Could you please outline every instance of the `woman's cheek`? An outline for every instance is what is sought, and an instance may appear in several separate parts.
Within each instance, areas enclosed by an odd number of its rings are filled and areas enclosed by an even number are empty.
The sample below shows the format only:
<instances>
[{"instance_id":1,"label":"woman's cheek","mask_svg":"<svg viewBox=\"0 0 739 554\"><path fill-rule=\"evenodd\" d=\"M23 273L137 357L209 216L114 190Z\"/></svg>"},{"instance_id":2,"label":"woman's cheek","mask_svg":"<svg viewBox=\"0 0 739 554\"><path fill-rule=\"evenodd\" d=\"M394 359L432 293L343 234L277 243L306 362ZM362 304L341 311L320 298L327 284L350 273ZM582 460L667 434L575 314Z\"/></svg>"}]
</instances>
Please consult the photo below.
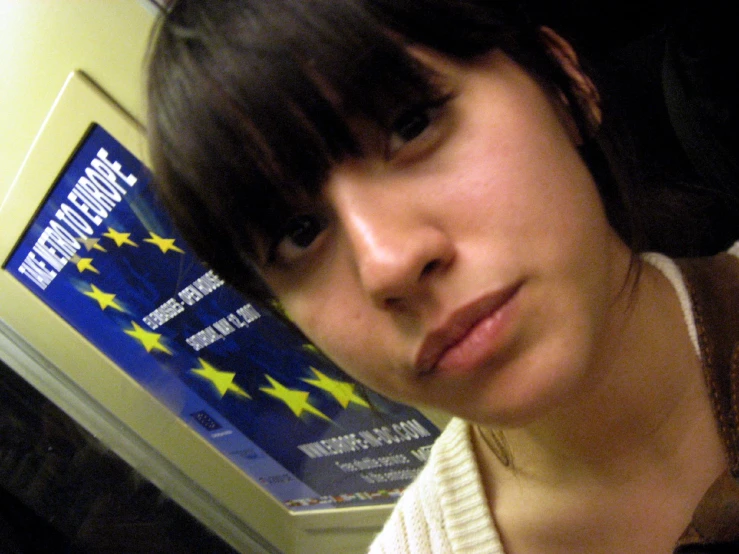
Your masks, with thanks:
<instances>
[{"instance_id":1,"label":"woman's cheek","mask_svg":"<svg viewBox=\"0 0 739 554\"><path fill-rule=\"evenodd\" d=\"M351 359L354 353L362 348L356 344L366 333L362 326L362 318L357 314L353 314L345 302L340 302L335 298L314 295L298 299L288 297L285 301L286 309L290 318L301 330L306 336L335 361Z\"/></svg>"}]
</instances>

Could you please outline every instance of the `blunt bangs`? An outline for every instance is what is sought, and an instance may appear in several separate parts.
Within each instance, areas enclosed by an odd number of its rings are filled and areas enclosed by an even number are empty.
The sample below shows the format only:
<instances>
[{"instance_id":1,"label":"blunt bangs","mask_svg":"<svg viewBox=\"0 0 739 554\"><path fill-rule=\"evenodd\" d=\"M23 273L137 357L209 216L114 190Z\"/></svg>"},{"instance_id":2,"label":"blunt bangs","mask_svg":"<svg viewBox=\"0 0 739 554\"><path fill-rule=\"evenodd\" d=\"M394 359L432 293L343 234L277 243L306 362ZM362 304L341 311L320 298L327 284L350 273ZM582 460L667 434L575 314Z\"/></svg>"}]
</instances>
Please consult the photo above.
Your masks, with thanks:
<instances>
[{"instance_id":1,"label":"blunt bangs","mask_svg":"<svg viewBox=\"0 0 739 554\"><path fill-rule=\"evenodd\" d=\"M266 246L281 235L288 218L314 206L331 168L346 158L363 156L367 129L386 137L394 121L408 109L437 101L445 92L433 73L409 53L408 46L425 47L464 64L499 48L548 88L568 92L568 81L558 64L549 57L538 32L513 1L450 0L178 0L153 31L149 60L148 101L149 145L159 195L186 240L208 265L243 292L263 299L268 293L253 263L264 258Z\"/></svg>"},{"instance_id":2,"label":"blunt bangs","mask_svg":"<svg viewBox=\"0 0 739 554\"><path fill-rule=\"evenodd\" d=\"M404 107L427 102L438 95L428 70L407 53L406 48L370 15L349 2L290 0L271 0L267 2L221 2L223 8L206 10L199 2L177 4L162 22L150 60L149 99L149 128L152 157L159 194L186 239L208 264L237 285L244 280L244 259L258 259L267 240L280 234L286 219L316 199L331 167L344 158L362 154L354 123L361 121L385 130Z\"/></svg>"}]
</instances>

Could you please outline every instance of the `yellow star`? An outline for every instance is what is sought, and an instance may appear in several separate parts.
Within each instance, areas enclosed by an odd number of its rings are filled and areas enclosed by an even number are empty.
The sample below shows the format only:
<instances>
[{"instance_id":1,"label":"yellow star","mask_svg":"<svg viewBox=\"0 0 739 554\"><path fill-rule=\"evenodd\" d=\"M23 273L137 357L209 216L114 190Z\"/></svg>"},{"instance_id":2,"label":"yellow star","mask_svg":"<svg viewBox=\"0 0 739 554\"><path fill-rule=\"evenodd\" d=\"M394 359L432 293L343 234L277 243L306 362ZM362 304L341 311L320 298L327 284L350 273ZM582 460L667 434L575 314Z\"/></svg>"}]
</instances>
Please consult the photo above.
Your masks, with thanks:
<instances>
[{"instance_id":1,"label":"yellow star","mask_svg":"<svg viewBox=\"0 0 739 554\"><path fill-rule=\"evenodd\" d=\"M153 350L159 350L171 355L173 353L159 342L162 335L142 329L139 325L132 321L133 330L124 330L125 333L140 341L145 348L147 352L151 352Z\"/></svg>"},{"instance_id":2,"label":"yellow star","mask_svg":"<svg viewBox=\"0 0 739 554\"><path fill-rule=\"evenodd\" d=\"M236 394L248 398L252 397L232 381L236 374L231 372L221 371L209 364L201 358L198 358L202 368L191 368L192 372L211 382L219 392L222 398L228 392L232 392Z\"/></svg>"},{"instance_id":3,"label":"yellow star","mask_svg":"<svg viewBox=\"0 0 739 554\"><path fill-rule=\"evenodd\" d=\"M144 239L144 241L154 244L159 247L163 254L171 250L182 253L184 253L183 250L174 245L175 239L171 239L161 237L155 233L150 231L151 239Z\"/></svg>"},{"instance_id":4,"label":"yellow star","mask_svg":"<svg viewBox=\"0 0 739 554\"><path fill-rule=\"evenodd\" d=\"M323 356L323 354L315 345L308 343L304 343L302 346L303 349L316 355Z\"/></svg>"},{"instance_id":5,"label":"yellow star","mask_svg":"<svg viewBox=\"0 0 739 554\"><path fill-rule=\"evenodd\" d=\"M124 244L127 244L138 248L138 245L130 239L130 233L120 232L116 230L111 227L108 227L108 231L102 235L114 240L117 246L120 247Z\"/></svg>"},{"instance_id":6,"label":"yellow star","mask_svg":"<svg viewBox=\"0 0 739 554\"><path fill-rule=\"evenodd\" d=\"M260 387L260 390L284 402L293 412L298 418L305 411L326 420L331 421L331 419L318 410L308 402L309 393L304 391L288 389L265 373L265 376L272 386L272 388L264 387Z\"/></svg>"},{"instance_id":7,"label":"yellow star","mask_svg":"<svg viewBox=\"0 0 739 554\"><path fill-rule=\"evenodd\" d=\"M351 401L369 409L369 404L363 399L354 393L355 384L338 380L332 379L315 368L311 367L311 369L319 379L301 379L304 381L333 395L343 408L346 408Z\"/></svg>"},{"instance_id":8,"label":"yellow star","mask_svg":"<svg viewBox=\"0 0 739 554\"><path fill-rule=\"evenodd\" d=\"M118 305L114 300L116 295L104 292L98 288L94 284L90 284L92 292L83 292L83 294L96 300L99 304L102 310L104 310L108 307L111 307L121 312L126 311Z\"/></svg>"},{"instance_id":9,"label":"yellow star","mask_svg":"<svg viewBox=\"0 0 739 554\"><path fill-rule=\"evenodd\" d=\"M95 249L104 252L108 251L103 247L98 244L99 240L98 238L90 237L85 239L78 239L85 247L88 252L93 249Z\"/></svg>"},{"instance_id":10,"label":"yellow star","mask_svg":"<svg viewBox=\"0 0 739 554\"><path fill-rule=\"evenodd\" d=\"M280 302L276 299L272 299L270 302L272 307L275 311L283 316L287 319L289 320L290 318L286 311Z\"/></svg>"},{"instance_id":11,"label":"yellow star","mask_svg":"<svg viewBox=\"0 0 739 554\"><path fill-rule=\"evenodd\" d=\"M91 271L97 274L101 273L92 265L92 258L81 258L77 255L74 255L70 260L75 264L80 274L86 270Z\"/></svg>"}]
</instances>

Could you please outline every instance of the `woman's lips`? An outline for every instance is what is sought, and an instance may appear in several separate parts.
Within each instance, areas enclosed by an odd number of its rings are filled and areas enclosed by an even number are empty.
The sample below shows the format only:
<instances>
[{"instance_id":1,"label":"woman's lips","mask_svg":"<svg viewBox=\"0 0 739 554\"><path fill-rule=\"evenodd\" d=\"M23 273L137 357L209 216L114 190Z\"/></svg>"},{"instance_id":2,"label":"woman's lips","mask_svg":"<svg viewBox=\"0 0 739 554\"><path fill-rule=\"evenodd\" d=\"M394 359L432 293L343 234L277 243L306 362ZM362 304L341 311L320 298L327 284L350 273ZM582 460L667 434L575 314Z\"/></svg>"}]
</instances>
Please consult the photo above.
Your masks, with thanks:
<instances>
[{"instance_id":1,"label":"woman's lips","mask_svg":"<svg viewBox=\"0 0 739 554\"><path fill-rule=\"evenodd\" d=\"M516 284L478 299L454 311L441 326L428 334L424 340L416 358L416 367L420 374L429 374L438 369L445 372L464 373L476 367L494 354L500 346L500 338L511 311L512 301L521 287L521 283Z\"/></svg>"}]
</instances>

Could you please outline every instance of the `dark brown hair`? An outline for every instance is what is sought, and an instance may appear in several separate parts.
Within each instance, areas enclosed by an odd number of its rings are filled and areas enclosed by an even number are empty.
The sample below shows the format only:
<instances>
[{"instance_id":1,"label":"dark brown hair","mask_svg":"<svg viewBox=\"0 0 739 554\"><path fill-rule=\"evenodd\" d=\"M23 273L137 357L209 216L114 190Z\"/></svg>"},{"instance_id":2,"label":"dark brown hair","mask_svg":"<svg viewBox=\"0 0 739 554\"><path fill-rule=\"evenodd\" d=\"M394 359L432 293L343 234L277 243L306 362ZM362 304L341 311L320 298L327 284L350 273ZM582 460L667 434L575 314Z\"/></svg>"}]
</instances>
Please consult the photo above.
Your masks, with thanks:
<instances>
[{"instance_id":1,"label":"dark brown hair","mask_svg":"<svg viewBox=\"0 0 739 554\"><path fill-rule=\"evenodd\" d=\"M562 91L586 140L581 152L598 182L611 223L626 241L633 245L635 235L623 179L610 159L617 158L607 133L609 122L607 111L602 130L594 136L559 64L551 58L536 25L514 3L477 0L180 0L161 18L152 39L148 85L150 150L159 194L186 239L207 264L244 293L261 298L270 295L253 264L264 244L280 235L288 218L318 194L330 168L346 157L363 155L354 122L360 120L385 133L403 110L434 101L440 94L433 73L408 53L408 45L424 46L455 60L465 63L499 48L532 75L548 92Z\"/></svg>"}]
</instances>

